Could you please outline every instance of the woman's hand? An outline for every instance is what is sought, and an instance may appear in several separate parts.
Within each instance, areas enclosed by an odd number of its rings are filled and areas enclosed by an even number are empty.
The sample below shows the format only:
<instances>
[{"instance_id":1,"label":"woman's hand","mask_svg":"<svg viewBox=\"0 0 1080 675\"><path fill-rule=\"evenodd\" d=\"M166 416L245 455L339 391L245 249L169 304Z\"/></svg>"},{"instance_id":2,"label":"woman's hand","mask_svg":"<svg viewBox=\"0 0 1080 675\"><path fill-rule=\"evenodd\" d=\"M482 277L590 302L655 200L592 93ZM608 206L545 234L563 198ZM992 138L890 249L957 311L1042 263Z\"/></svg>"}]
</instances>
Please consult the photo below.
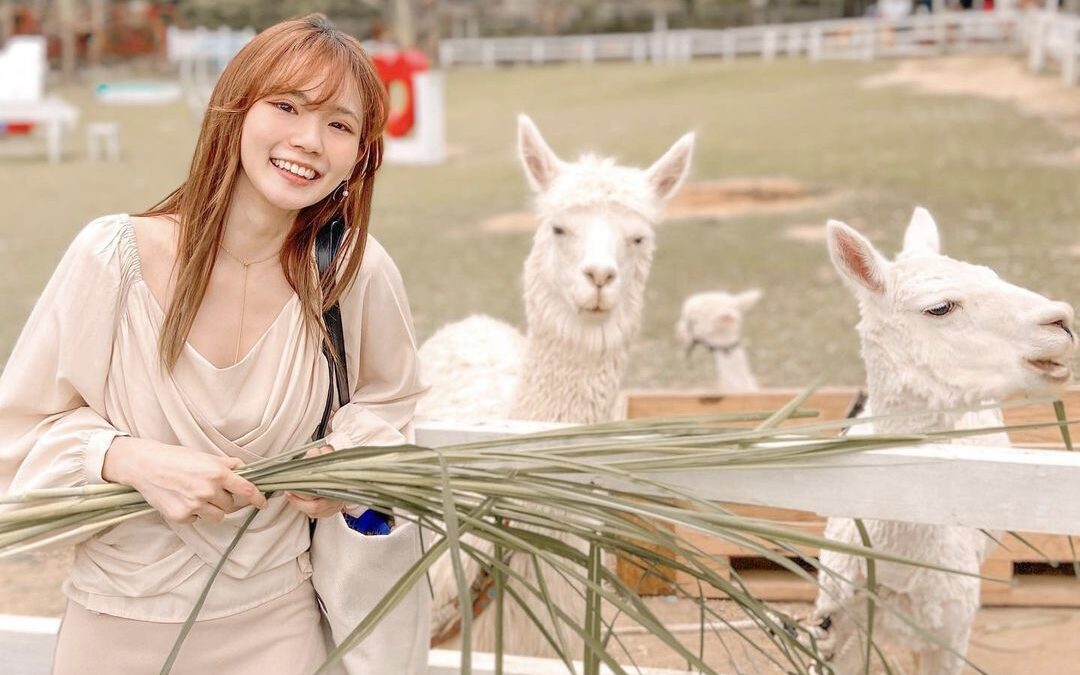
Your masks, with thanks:
<instances>
[{"instance_id":1,"label":"woman's hand","mask_svg":"<svg viewBox=\"0 0 1080 675\"><path fill-rule=\"evenodd\" d=\"M285 492L286 497L292 505L310 518L323 518L340 514L345 506L345 502L331 499L310 497L289 492ZM307 451L304 458L319 456L333 452L333 448L329 445Z\"/></svg>"},{"instance_id":2,"label":"woman's hand","mask_svg":"<svg viewBox=\"0 0 1080 675\"><path fill-rule=\"evenodd\" d=\"M106 481L129 485L142 494L146 501L168 520L180 523L192 523L198 518L219 523L226 515L251 504L260 509L266 506L266 497L250 482L233 472L244 464L239 458L215 456L186 448L143 439L116 437L106 453L101 475Z\"/></svg>"}]
</instances>

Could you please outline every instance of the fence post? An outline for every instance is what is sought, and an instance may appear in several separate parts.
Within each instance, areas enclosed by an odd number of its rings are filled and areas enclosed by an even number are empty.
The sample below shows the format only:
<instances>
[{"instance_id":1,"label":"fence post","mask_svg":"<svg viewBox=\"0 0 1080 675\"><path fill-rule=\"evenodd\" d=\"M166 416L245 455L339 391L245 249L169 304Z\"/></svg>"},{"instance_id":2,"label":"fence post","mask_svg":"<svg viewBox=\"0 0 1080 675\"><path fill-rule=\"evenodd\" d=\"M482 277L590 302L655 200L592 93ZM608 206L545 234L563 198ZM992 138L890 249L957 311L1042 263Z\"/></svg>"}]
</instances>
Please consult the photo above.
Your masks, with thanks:
<instances>
[{"instance_id":1,"label":"fence post","mask_svg":"<svg viewBox=\"0 0 1080 675\"><path fill-rule=\"evenodd\" d=\"M765 31L762 40L762 57L764 61L771 61L775 58L777 46L777 35L776 30L770 29Z\"/></svg>"},{"instance_id":2,"label":"fence post","mask_svg":"<svg viewBox=\"0 0 1080 675\"><path fill-rule=\"evenodd\" d=\"M794 27L788 31L787 48L787 53L790 58L796 56L802 51L803 39L803 35L801 27Z\"/></svg>"},{"instance_id":3,"label":"fence post","mask_svg":"<svg viewBox=\"0 0 1080 675\"><path fill-rule=\"evenodd\" d=\"M734 31L729 29L723 36L723 62L730 63L735 61L737 55L736 46L736 35Z\"/></svg>"},{"instance_id":4,"label":"fence post","mask_svg":"<svg viewBox=\"0 0 1080 675\"><path fill-rule=\"evenodd\" d=\"M539 38L532 41L530 51L531 55L531 59L534 64L540 64L544 63L545 53L543 38Z\"/></svg>"},{"instance_id":5,"label":"fence post","mask_svg":"<svg viewBox=\"0 0 1080 675\"><path fill-rule=\"evenodd\" d=\"M487 69L494 69L496 64L495 51L495 47L493 43L485 41L482 45L481 50L481 59L483 66Z\"/></svg>"},{"instance_id":6,"label":"fence post","mask_svg":"<svg viewBox=\"0 0 1080 675\"><path fill-rule=\"evenodd\" d=\"M823 29L819 26L813 26L810 31L808 54L811 62L817 62L822 59L823 45Z\"/></svg>"},{"instance_id":7,"label":"fence post","mask_svg":"<svg viewBox=\"0 0 1080 675\"><path fill-rule=\"evenodd\" d=\"M584 64L592 65L595 61L595 40L591 38L586 38L581 43L581 59ZM638 61L635 57L634 62Z\"/></svg>"},{"instance_id":8,"label":"fence post","mask_svg":"<svg viewBox=\"0 0 1080 675\"><path fill-rule=\"evenodd\" d=\"M1040 15L1035 18L1030 36L1030 40L1028 62L1029 70L1036 73L1040 72L1044 66L1045 56L1045 43L1048 23L1044 15Z\"/></svg>"},{"instance_id":9,"label":"fence post","mask_svg":"<svg viewBox=\"0 0 1080 675\"><path fill-rule=\"evenodd\" d=\"M1077 66L1078 40L1080 40L1080 21L1074 20L1070 22L1069 28L1066 32L1066 37L1062 55L1062 79L1068 85L1072 86L1077 84Z\"/></svg>"},{"instance_id":10,"label":"fence post","mask_svg":"<svg viewBox=\"0 0 1080 675\"><path fill-rule=\"evenodd\" d=\"M439 42L438 47L439 65L444 68L447 68L453 65L454 56L453 53L453 44L448 41L444 40Z\"/></svg>"}]
</instances>

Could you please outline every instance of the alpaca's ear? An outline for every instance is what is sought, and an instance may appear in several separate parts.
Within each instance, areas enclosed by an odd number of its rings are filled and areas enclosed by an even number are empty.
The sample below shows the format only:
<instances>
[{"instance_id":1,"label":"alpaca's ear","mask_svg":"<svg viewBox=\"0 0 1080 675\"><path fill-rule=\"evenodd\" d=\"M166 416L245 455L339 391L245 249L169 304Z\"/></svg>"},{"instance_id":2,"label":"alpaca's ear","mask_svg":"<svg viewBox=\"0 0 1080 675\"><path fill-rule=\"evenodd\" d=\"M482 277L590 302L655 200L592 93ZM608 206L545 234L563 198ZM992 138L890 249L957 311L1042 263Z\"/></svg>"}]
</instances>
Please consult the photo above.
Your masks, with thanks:
<instances>
[{"instance_id":1,"label":"alpaca's ear","mask_svg":"<svg viewBox=\"0 0 1080 675\"><path fill-rule=\"evenodd\" d=\"M689 171L695 138L695 134L691 132L683 136L672 145L670 149L647 170L647 176L657 198L664 201L672 197L685 179Z\"/></svg>"},{"instance_id":2,"label":"alpaca's ear","mask_svg":"<svg viewBox=\"0 0 1080 675\"><path fill-rule=\"evenodd\" d=\"M934 253L940 253L940 239L938 227L928 210L922 207L916 207L904 236L903 253L919 250L927 250Z\"/></svg>"},{"instance_id":3,"label":"alpaca's ear","mask_svg":"<svg viewBox=\"0 0 1080 675\"><path fill-rule=\"evenodd\" d=\"M740 293L735 296L735 302L739 309L744 312L749 310L758 303L762 296L762 290L755 288Z\"/></svg>"},{"instance_id":4,"label":"alpaca's ear","mask_svg":"<svg viewBox=\"0 0 1080 675\"><path fill-rule=\"evenodd\" d=\"M544 140L537 127L527 115L521 114L518 118L518 153L524 167L526 175L533 190L539 192L547 189L561 170L564 163L555 154Z\"/></svg>"},{"instance_id":5,"label":"alpaca's ear","mask_svg":"<svg viewBox=\"0 0 1080 675\"><path fill-rule=\"evenodd\" d=\"M885 272L889 264L866 238L847 225L839 221L831 220L827 223L827 241L829 253L834 265L844 278L856 286L876 294L884 293L885 287Z\"/></svg>"}]
</instances>

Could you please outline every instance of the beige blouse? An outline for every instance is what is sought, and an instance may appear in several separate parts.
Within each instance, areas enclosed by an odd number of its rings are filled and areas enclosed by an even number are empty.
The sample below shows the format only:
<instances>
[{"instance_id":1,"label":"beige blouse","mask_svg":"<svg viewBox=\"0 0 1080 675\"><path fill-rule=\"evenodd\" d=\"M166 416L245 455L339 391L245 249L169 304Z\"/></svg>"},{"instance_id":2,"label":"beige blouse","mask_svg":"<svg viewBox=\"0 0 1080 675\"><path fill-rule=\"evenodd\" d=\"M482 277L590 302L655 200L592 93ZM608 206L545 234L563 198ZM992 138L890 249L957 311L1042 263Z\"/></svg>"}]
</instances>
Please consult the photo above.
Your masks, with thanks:
<instances>
[{"instance_id":1,"label":"beige blouse","mask_svg":"<svg viewBox=\"0 0 1080 675\"><path fill-rule=\"evenodd\" d=\"M116 435L129 435L250 461L307 444L321 419L329 378L319 343L305 331L296 295L242 360L226 368L215 367L187 343L172 373L159 367L158 336L165 315L142 278L133 224L127 215L111 215L92 221L74 240L34 308L0 377L0 493L100 483L105 452ZM72 600L93 611L140 620L183 622L248 510L227 515L223 523L175 524L154 513L96 533L77 544L74 567L63 589ZM334 414L327 442L337 449L363 444L390 445L409 441L415 403L425 390L419 375L413 324L400 274L385 250L370 237L359 273L341 300L352 401ZM199 617L212 619L237 613L289 593L310 577L308 521L281 496L275 496L256 518L222 570Z\"/></svg>"}]
</instances>

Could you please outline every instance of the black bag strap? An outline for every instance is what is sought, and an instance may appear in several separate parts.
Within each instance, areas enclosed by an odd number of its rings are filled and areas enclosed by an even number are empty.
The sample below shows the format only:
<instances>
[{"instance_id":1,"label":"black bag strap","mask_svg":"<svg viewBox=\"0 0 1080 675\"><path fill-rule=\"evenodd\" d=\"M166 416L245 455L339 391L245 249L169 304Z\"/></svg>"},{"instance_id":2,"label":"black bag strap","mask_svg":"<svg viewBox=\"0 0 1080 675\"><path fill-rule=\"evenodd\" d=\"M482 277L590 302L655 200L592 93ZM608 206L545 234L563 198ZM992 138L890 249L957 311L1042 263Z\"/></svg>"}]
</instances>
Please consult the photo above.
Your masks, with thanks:
<instances>
[{"instance_id":1,"label":"black bag strap","mask_svg":"<svg viewBox=\"0 0 1080 675\"><path fill-rule=\"evenodd\" d=\"M312 440L325 437L333 406L334 392L336 388L339 406L345 406L350 400L345 343L342 318L339 303L335 303L324 312L323 319L334 349L340 358L336 361L328 346L323 348L329 370L329 383L326 402L321 422ZM317 233L315 252L320 278L327 273L340 247L347 227L343 214L337 213Z\"/></svg>"}]
</instances>

